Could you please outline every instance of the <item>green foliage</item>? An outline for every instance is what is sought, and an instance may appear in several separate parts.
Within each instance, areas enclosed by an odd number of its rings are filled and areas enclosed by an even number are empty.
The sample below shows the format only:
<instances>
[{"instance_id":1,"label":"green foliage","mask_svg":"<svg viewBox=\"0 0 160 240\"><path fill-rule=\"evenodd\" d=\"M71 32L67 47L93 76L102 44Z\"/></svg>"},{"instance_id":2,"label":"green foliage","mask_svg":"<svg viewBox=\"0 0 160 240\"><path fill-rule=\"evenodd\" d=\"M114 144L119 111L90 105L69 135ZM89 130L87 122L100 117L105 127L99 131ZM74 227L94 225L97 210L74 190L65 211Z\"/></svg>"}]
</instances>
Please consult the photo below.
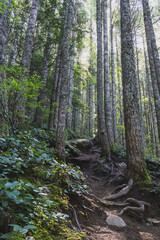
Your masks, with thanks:
<instances>
[{"instance_id":1,"label":"green foliage","mask_svg":"<svg viewBox=\"0 0 160 240\"><path fill-rule=\"evenodd\" d=\"M10 67L9 69L6 65L0 68L0 72L5 74L6 77L1 85L2 91L4 90L5 92L9 97L9 110L6 117L8 118L8 120L12 126L12 130L15 126L18 127L20 123L21 122L19 122L23 114L22 108L20 106L25 104L26 103L28 107L36 108L37 98L39 94L39 91L42 86L42 82L40 81L40 77L36 75L35 74L31 76L27 76L23 73L22 68L17 65ZM23 115L23 119L24 121L24 117Z\"/></svg>"},{"instance_id":2,"label":"green foliage","mask_svg":"<svg viewBox=\"0 0 160 240\"><path fill-rule=\"evenodd\" d=\"M13 98L16 96L23 96L24 100L30 99L29 103L30 105L30 101L35 101L37 98L39 91L39 90L42 86L42 84L40 80L40 77L36 75L31 75L33 76L28 77L22 72L22 68L16 65L9 68L6 66L5 65L3 69L2 66L0 70L1 72L5 71L5 74L8 76L3 83L2 86L7 92L9 96L10 94Z\"/></svg>"},{"instance_id":3,"label":"green foliage","mask_svg":"<svg viewBox=\"0 0 160 240\"><path fill-rule=\"evenodd\" d=\"M157 156L156 155L154 151L155 145L154 147L154 143L151 142L151 140L150 136L146 135L145 138L145 149L144 147L145 153L145 159L151 160L152 161L157 162L159 161L159 157Z\"/></svg>"},{"instance_id":4,"label":"green foliage","mask_svg":"<svg viewBox=\"0 0 160 240\"><path fill-rule=\"evenodd\" d=\"M126 149L123 149L125 148L121 145L119 144L115 144L111 146L111 151L116 154L120 156L117 157L121 158L124 158L126 155Z\"/></svg>"},{"instance_id":5,"label":"green foliage","mask_svg":"<svg viewBox=\"0 0 160 240\"><path fill-rule=\"evenodd\" d=\"M1 202L0 209L2 211L9 212L14 216L15 220L14 224L9 225L14 229L11 233L1 236L1 238L12 239L25 239L26 234L31 234L36 239L59 239L49 236L54 235L52 233L53 229L58 236L60 233L65 237L62 239L71 239L71 231L68 226L66 220L69 216L62 211L68 209L68 198L66 194L70 192L81 192L86 191L87 187L83 183L84 178L79 169L58 160L54 149L51 145L55 136L54 132L50 133L41 129L34 129L23 132L19 132L16 136L11 136L5 139L0 137L0 198ZM78 233L75 232L77 235L77 239L85 239L78 236ZM66 231L62 231L61 226L65 227Z\"/></svg>"}]
</instances>

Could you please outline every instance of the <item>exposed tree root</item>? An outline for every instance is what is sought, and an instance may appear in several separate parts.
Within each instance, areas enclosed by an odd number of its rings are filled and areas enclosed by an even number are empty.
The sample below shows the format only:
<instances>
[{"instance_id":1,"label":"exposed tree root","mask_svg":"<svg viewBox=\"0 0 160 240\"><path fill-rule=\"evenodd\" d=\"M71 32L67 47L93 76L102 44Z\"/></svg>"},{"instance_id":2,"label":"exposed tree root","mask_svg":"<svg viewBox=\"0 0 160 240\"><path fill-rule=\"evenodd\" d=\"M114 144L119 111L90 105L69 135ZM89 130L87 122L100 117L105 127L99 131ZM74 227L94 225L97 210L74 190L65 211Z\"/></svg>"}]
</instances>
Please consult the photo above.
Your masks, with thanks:
<instances>
[{"instance_id":1,"label":"exposed tree root","mask_svg":"<svg viewBox=\"0 0 160 240\"><path fill-rule=\"evenodd\" d=\"M121 210L121 212L117 215L122 216L125 212L130 211L140 213L144 213L145 211L145 206L150 206L149 204L143 201L140 201L136 199L132 198L128 198L125 202L125 203L128 202L133 203L139 206L137 207L128 206Z\"/></svg>"},{"instance_id":2,"label":"exposed tree root","mask_svg":"<svg viewBox=\"0 0 160 240\"><path fill-rule=\"evenodd\" d=\"M107 185L110 185L116 183L114 182L119 182L120 179L124 179L124 175L125 174L121 173L109 181Z\"/></svg>"},{"instance_id":3,"label":"exposed tree root","mask_svg":"<svg viewBox=\"0 0 160 240\"><path fill-rule=\"evenodd\" d=\"M111 195L103 198L103 200L114 200L123 196L127 195L128 193L131 189L133 185L133 181L134 180L130 179L127 186L126 186L121 190L117 193Z\"/></svg>"},{"instance_id":4,"label":"exposed tree root","mask_svg":"<svg viewBox=\"0 0 160 240\"><path fill-rule=\"evenodd\" d=\"M116 206L123 207L128 205L128 203L126 202L122 203L122 202L117 203L119 202L107 201L103 201L97 197L93 194L91 194L87 193L87 195L85 192L84 196L85 194L86 196L95 200L100 204L106 207L112 206Z\"/></svg>"},{"instance_id":5,"label":"exposed tree root","mask_svg":"<svg viewBox=\"0 0 160 240\"><path fill-rule=\"evenodd\" d=\"M123 184L119 186L114 189L111 193L112 194L123 188L127 186L127 184Z\"/></svg>"}]
</instances>

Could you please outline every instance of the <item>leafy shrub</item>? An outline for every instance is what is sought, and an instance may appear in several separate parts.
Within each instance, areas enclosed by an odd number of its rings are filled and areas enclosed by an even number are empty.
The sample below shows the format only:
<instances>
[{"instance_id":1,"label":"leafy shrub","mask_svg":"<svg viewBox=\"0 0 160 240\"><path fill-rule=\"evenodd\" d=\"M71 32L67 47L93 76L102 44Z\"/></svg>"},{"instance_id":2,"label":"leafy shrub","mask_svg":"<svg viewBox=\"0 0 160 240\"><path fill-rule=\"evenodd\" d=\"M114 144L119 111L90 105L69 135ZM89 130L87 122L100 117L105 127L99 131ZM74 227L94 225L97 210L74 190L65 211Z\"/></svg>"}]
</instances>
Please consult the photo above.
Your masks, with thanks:
<instances>
[{"instance_id":1,"label":"leafy shrub","mask_svg":"<svg viewBox=\"0 0 160 240\"><path fill-rule=\"evenodd\" d=\"M0 138L0 197L1 201L0 210L2 211L9 212L14 215L15 223L10 225L13 229L12 233L5 234L0 238L11 238L15 239L15 233L17 238L21 239L19 236L31 233L34 235L34 232L39 231L39 227L44 230L48 228L48 231L51 235L51 225L46 224L46 220L53 223L52 227L57 230L60 223L64 224L69 215L63 213L63 209L66 211L68 203L67 193L72 192L77 192L86 191L87 187L83 183L84 178L79 169L74 167L70 164L67 164L57 159L54 148L49 148L50 144L54 139L54 133L52 134L39 129L33 129L28 131L20 132L15 136L11 136L5 139ZM40 221L41 226L38 225Z\"/></svg>"}]
</instances>

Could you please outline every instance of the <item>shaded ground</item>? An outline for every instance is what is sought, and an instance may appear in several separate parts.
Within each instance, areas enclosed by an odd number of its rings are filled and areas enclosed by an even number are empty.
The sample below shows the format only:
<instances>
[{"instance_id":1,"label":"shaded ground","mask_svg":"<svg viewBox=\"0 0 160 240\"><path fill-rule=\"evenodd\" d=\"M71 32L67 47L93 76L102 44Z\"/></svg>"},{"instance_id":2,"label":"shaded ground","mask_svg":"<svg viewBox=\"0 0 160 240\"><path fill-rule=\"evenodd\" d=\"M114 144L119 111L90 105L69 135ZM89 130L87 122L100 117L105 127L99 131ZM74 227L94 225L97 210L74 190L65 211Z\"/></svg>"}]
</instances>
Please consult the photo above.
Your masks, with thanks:
<instances>
[{"instance_id":1,"label":"shaded ground","mask_svg":"<svg viewBox=\"0 0 160 240\"><path fill-rule=\"evenodd\" d=\"M127 197L133 197L139 200L145 201L151 204L148 212L143 215L141 214L129 215L126 213L122 216L123 220L127 223L127 228L122 232L114 231L108 228L106 221L107 216L116 215L120 212L123 207L111 206L105 207L93 198L89 196L83 196L79 197L75 196L72 196L72 203L75 208L77 212L79 222L83 230L87 235L89 240L160 240L160 224L156 225L152 224L147 221L148 218L154 218L160 221L160 200L156 195L142 192L138 187L134 186L130 193L125 197L116 200L116 202L119 201L123 202ZM94 195L101 199L105 196L109 195L116 187L126 182L126 165L124 160L113 155L112 159L114 162L114 167L105 165L104 160L100 158L100 151L97 147L93 147L88 153L83 153L77 157L73 157L69 160L73 163L78 164L81 168L86 178L86 183L92 191Z\"/></svg>"}]
</instances>

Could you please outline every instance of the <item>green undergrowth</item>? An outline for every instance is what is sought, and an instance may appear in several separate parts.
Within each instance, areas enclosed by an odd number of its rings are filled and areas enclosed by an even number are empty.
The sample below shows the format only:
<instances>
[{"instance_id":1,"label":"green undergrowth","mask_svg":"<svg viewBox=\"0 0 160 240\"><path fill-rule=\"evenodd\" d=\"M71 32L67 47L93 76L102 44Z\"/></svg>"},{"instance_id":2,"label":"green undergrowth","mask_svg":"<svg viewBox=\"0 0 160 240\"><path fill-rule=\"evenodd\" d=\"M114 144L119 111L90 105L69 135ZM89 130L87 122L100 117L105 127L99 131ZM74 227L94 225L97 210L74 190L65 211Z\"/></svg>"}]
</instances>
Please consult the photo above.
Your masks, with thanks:
<instances>
[{"instance_id":1,"label":"green undergrowth","mask_svg":"<svg viewBox=\"0 0 160 240\"><path fill-rule=\"evenodd\" d=\"M39 129L33 129L29 131L20 132L15 136L10 136L5 139L0 137L0 220L0 233L1 239L11 239L22 240L29 236L33 237L34 240L44 239L45 240L63 240L86 239L83 233L71 229L70 219L68 214L69 204L69 199L68 194L74 192L81 192L86 191L87 187L83 183L84 178L78 167L76 168L57 159L55 150L52 146L55 140L55 134Z\"/></svg>"}]
</instances>

